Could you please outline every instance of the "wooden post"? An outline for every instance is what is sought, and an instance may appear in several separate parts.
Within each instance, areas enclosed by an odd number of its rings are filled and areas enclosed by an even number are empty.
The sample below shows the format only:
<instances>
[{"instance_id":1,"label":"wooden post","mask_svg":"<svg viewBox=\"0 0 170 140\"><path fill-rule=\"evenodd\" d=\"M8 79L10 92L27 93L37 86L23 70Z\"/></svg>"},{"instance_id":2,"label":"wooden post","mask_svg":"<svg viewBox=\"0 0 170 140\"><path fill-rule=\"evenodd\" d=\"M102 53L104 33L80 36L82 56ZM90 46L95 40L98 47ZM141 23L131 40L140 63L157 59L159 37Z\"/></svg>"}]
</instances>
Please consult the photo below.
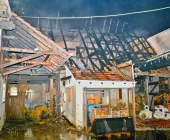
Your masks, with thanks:
<instances>
[{"instance_id":1,"label":"wooden post","mask_svg":"<svg viewBox=\"0 0 170 140\"><path fill-rule=\"evenodd\" d=\"M127 101L127 105L128 113L128 117L130 114L130 103L129 99L130 93L129 94L130 90L129 88L128 91L127 98L128 96Z\"/></svg>"},{"instance_id":2,"label":"wooden post","mask_svg":"<svg viewBox=\"0 0 170 140\"><path fill-rule=\"evenodd\" d=\"M4 64L3 63L3 57L2 44L2 31L4 30L0 29L0 65ZM0 68L0 74L3 75L3 68Z\"/></svg>"},{"instance_id":3,"label":"wooden post","mask_svg":"<svg viewBox=\"0 0 170 140\"><path fill-rule=\"evenodd\" d=\"M53 79L50 79L50 110L53 110Z\"/></svg>"},{"instance_id":4,"label":"wooden post","mask_svg":"<svg viewBox=\"0 0 170 140\"><path fill-rule=\"evenodd\" d=\"M147 98L147 103L149 106L149 86L148 88L149 80L149 76L146 76L145 83L144 88L145 86L145 91Z\"/></svg>"},{"instance_id":5,"label":"wooden post","mask_svg":"<svg viewBox=\"0 0 170 140\"><path fill-rule=\"evenodd\" d=\"M85 86L83 93L84 91L83 96L83 101L84 103L83 102L84 114L84 125L86 133L87 131L87 88Z\"/></svg>"},{"instance_id":6,"label":"wooden post","mask_svg":"<svg viewBox=\"0 0 170 140\"><path fill-rule=\"evenodd\" d=\"M159 93L159 83L153 91L152 91L152 89L153 89L155 85L150 85L155 82L159 82L159 77L157 76L153 76L155 77L150 77L150 82L148 84L148 104L151 110L152 109L154 108L154 96L153 95L149 95L150 91L151 92L156 94Z\"/></svg>"},{"instance_id":7,"label":"wooden post","mask_svg":"<svg viewBox=\"0 0 170 140\"><path fill-rule=\"evenodd\" d=\"M136 117L135 104L135 87L132 87L132 96L133 108L133 115L134 119L133 117L135 123L136 121ZM136 125L135 126L136 128Z\"/></svg>"},{"instance_id":8,"label":"wooden post","mask_svg":"<svg viewBox=\"0 0 170 140\"><path fill-rule=\"evenodd\" d=\"M42 100L45 104L46 98L45 100L45 95L46 87L45 89L46 86L44 82L42 85Z\"/></svg>"},{"instance_id":9,"label":"wooden post","mask_svg":"<svg viewBox=\"0 0 170 140\"><path fill-rule=\"evenodd\" d=\"M53 79L50 78L50 89L54 88L53 87Z\"/></svg>"},{"instance_id":10,"label":"wooden post","mask_svg":"<svg viewBox=\"0 0 170 140\"><path fill-rule=\"evenodd\" d=\"M56 74L55 89L56 87L56 109L57 117L59 117L61 113L60 100L60 74L58 71Z\"/></svg>"}]
</instances>

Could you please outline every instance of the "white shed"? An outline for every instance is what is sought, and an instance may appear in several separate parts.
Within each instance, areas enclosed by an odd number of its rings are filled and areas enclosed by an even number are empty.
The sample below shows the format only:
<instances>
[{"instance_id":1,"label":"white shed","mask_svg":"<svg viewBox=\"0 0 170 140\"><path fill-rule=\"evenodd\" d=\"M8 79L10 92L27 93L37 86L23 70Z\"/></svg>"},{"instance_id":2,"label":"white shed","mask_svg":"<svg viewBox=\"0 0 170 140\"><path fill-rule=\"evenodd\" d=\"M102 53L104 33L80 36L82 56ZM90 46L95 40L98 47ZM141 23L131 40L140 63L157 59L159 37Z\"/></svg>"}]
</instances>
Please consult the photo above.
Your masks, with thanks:
<instances>
[{"instance_id":1,"label":"white shed","mask_svg":"<svg viewBox=\"0 0 170 140\"><path fill-rule=\"evenodd\" d=\"M132 70L134 66L130 65L125 68L122 69L121 70L116 68L112 69L112 71L105 72L99 71L101 72L86 70L71 70L67 67L65 67L65 72L64 70L65 75L64 78L61 78L60 89L61 94L62 92L62 99L63 103L62 103L64 114L69 121L76 126L80 126L83 128L87 128L87 108L88 104L93 104L93 102L91 101L87 102L88 99L94 99L96 103L94 104L100 105L100 107L104 108L108 108L112 110L116 107L118 103L122 102L122 103L126 104L126 107L127 117L130 116L135 119L135 82L133 79L133 74ZM132 77L130 78L123 73L124 70L124 73L126 68L126 74L128 73ZM114 115L113 111L110 117L121 117L121 115L115 116Z\"/></svg>"}]
</instances>

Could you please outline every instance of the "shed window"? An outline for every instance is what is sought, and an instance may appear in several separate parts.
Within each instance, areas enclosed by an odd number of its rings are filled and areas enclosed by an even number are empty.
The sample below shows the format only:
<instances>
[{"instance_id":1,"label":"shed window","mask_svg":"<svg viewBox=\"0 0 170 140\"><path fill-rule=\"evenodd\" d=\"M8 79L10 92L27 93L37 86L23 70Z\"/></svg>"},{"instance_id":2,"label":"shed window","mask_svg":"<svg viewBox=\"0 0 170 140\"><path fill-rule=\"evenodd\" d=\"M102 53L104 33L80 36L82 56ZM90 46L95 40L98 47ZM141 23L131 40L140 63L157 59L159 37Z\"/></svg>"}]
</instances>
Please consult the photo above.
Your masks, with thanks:
<instances>
[{"instance_id":1,"label":"shed window","mask_svg":"<svg viewBox=\"0 0 170 140\"><path fill-rule=\"evenodd\" d=\"M68 101L71 101L71 88L68 88Z\"/></svg>"},{"instance_id":2,"label":"shed window","mask_svg":"<svg viewBox=\"0 0 170 140\"><path fill-rule=\"evenodd\" d=\"M116 99L122 99L122 89L116 89Z\"/></svg>"},{"instance_id":3,"label":"shed window","mask_svg":"<svg viewBox=\"0 0 170 140\"><path fill-rule=\"evenodd\" d=\"M122 89L119 89L119 99L122 99Z\"/></svg>"}]
</instances>

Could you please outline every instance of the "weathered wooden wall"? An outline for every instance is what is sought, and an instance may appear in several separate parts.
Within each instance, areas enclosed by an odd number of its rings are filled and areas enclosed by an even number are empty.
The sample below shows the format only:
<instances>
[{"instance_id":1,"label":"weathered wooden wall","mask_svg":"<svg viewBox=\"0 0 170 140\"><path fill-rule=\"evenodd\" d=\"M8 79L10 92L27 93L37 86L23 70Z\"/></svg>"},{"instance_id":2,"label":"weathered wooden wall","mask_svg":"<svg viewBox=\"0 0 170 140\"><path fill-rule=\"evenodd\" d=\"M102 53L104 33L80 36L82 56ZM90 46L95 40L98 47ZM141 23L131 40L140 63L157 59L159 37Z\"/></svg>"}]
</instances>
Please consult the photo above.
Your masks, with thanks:
<instances>
[{"instance_id":1,"label":"weathered wooden wall","mask_svg":"<svg viewBox=\"0 0 170 140\"><path fill-rule=\"evenodd\" d=\"M5 93L6 87L5 82L2 76L0 74L0 132L2 128L5 120Z\"/></svg>"}]
</instances>

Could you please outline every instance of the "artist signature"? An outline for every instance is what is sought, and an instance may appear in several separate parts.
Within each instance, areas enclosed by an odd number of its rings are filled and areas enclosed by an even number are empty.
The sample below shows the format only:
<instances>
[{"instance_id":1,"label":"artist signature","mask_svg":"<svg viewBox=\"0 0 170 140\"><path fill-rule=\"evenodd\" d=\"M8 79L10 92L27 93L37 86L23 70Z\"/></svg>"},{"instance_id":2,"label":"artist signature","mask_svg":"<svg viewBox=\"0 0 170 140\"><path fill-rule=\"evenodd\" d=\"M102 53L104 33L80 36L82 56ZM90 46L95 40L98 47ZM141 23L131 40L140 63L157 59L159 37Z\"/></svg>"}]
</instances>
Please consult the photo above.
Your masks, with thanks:
<instances>
[{"instance_id":1,"label":"artist signature","mask_svg":"<svg viewBox=\"0 0 170 140\"><path fill-rule=\"evenodd\" d=\"M149 126L147 125L154 126L168 126L170 124L169 121L157 121L159 122L155 121L147 121L143 122L139 121L135 121L134 120L133 125L139 126L144 125Z\"/></svg>"}]
</instances>

